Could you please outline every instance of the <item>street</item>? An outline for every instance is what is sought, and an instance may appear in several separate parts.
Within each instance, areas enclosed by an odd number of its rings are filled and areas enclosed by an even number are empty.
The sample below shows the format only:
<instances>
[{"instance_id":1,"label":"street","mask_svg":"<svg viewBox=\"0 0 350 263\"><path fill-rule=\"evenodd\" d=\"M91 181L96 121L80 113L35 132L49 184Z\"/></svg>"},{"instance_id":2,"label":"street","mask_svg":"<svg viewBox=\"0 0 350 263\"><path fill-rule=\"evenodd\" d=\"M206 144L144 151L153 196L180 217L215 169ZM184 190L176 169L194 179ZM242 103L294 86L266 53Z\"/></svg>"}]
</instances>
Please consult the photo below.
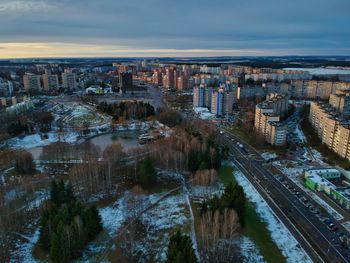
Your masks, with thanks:
<instances>
[{"instance_id":1,"label":"street","mask_svg":"<svg viewBox=\"0 0 350 263\"><path fill-rule=\"evenodd\" d=\"M328 229L320 218L326 217L332 219L322 208L318 209L322 211L323 216L314 214L302 201L275 176L270 173L264 166L265 161L248 145L231 134L226 133L223 137L225 144L229 146L232 159L236 165L250 181L269 205L298 241L314 262L350 262L350 255L349 250L341 246L341 241L335 233ZM288 185L302 193L302 190L292 182L288 182ZM337 224L338 229L342 229L342 233L348 233L341 224ZM237 146L237 141L244 146L243 147ZM336 223L336 219L331 221Z\"/></svg>"}]
</instances>

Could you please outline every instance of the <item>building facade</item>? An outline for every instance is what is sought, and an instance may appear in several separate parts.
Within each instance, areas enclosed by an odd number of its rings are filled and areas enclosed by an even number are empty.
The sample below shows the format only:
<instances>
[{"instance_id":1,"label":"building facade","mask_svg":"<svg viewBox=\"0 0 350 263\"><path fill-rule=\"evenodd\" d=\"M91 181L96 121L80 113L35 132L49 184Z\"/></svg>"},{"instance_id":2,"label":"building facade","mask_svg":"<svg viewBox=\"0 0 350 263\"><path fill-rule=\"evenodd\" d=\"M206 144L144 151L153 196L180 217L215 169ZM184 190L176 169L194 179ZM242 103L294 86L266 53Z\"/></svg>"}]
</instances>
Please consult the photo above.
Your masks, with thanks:
<instances>
[{"instance_id":1,"label":"building facade","mask_svg":"<svg viewBox=\"0 0 350 263\"><path fill-rule=\"evenodd\" d=\"M284 123L280 122L280 118L286 114L288 110L288 95L276 93L272 93L266 96L266 100L256 105L255 114L255 119L254 126L256 132L260 133L269 144L279 146L286 144L287 132L287 127Z\"/></svg>"},{"instance_id":2,"label":"building facade","mask_svg":"<svg viewBox=\"0 0 350 263\"><path fill-rule=\"evenodd\" d=\"M24 88L26 91L31 91L35 90L37 91L41 90L41 85L40 76L38 75L27 73L23 76L23 80Z\"/></svg>"},{"instance_id":3,"label":"building facade","mask_svg":"<svg viewBox=\"0 0 350 263\"><path fill-rule=\"evenodd\" d=\"M62 80L63 88L68 90L72 90L76 89L76 74L74 73L69 72L66 72L62 73Z\"/></svg>"}]
</instances>

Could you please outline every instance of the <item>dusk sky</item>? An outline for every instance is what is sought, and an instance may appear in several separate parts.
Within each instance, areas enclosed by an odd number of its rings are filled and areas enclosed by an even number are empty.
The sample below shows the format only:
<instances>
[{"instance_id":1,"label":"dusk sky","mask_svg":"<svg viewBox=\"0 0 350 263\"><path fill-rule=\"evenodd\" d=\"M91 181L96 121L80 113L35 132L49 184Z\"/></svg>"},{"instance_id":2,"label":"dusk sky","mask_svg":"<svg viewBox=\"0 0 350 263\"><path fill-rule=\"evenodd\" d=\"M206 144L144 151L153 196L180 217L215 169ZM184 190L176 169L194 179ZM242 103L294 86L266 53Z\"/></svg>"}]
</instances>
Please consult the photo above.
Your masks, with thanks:
<instances>
[{"instance_id":1,"label":"dusk sky","mask_svg":"<svg viewBox=\"0 0 350 263\"><path fill-rule=\"evenodd\" d=\"M189 56L294 55L350 55L350 0L342 0L222 0L91 0L0 0L0 58L49 57L106 57L141 56Z\"/></svg>"}]
</instances>

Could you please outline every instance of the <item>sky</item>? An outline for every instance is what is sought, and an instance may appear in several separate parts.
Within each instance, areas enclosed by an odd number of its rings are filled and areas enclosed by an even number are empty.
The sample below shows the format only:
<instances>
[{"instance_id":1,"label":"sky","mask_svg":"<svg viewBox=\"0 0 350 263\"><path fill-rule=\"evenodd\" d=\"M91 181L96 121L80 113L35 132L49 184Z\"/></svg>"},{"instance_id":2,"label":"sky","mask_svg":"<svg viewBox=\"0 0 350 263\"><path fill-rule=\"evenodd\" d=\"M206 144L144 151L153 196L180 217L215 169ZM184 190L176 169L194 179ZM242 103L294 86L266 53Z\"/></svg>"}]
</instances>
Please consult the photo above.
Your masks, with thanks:
<instances>
[{"instance_id":1,"label":"sky","mask_svg":"<svg viewBox=\"0 0 350 263\"><path fill-rule=\"evenodd\" d=\"M251 56L314 55L350 55L350 0L176 0L0 0L0 58L59 57L129 57L200 56Z\"/></svg>"}]
</instances>

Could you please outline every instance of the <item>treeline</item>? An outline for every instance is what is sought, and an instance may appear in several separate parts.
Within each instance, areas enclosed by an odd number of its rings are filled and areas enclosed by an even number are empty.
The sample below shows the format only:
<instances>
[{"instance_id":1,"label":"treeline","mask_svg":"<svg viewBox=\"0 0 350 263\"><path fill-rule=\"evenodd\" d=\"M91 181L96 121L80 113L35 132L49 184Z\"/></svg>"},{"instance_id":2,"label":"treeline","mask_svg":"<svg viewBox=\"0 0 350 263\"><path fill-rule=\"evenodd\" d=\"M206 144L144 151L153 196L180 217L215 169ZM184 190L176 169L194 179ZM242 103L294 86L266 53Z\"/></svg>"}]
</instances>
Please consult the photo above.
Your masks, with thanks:
<instances>
[{"instance_id":1,"label":"treeline","mask_svg":"<svg viewBox=\"0 0 350 263\"><path fill-rule=\"evenodd\" d=\"M13 117L8 117L6 121L5 122L7 125L7 133L12 136L17 136L23 133L31 132L33 131L35 126L37 126L41 132L47 132L51 130L51 125L54 119L54 118L51 112L43 111L38 111L36 112L31 112L27 114L19 116Z\"/></svg>"},{"instance_id":2,"label":"treeline","mask_svg":"<svg viewBox=\"0 0 350 263\"><path fill-rule=\"evenodd\" d=\"M170 137L151 143L146 146L156 162L156 166L167 170L188 171L194 174L197 170L216 169L220 168L222 159L227 155L227 147L221 145L217 129L206 122L200 121L192 121L194 122L184 124L176 128Z\"/></svg>"},{"instance_id":3,"label":"treeline","mask_svg":"<svg viewBox=\"0 0 350 263\"><path fill-rule=\"evenodd\" d=\"M183 120L181 113L175 110L167 109L160 109L156 110L158 111L157 117L158 121L168 126L169 127L174 127L181 124Z\"/></svg>"},{"instance_id":4,"label":"treeline","mask_svg":"<svg viewBox=\"0 0 350 263\"><path fill-rule=\"evenodd\" d=\"M46 146L44 146L40 157L41 160L54 160L59 161L80 160L97 159L100 154L100 148L89 141L79 144L71 144L67 142L57 141L59 142L54 142ZM64 139L64 133L60 139Z\"/></svg>"},{"instance_id":5,"label":"treeline","mask_svg":"<svg viewBox=\"0 0 350 263\"><path fill-rule=\"evenodd\" d=\"M73 191L72 185L69 183L59 182L53 181L51 186L50 199L46 204L41 214L40 231L40 237L39 242L43 250L48 251L53 262L70 262L71 260L80 256L85 246L89 241L93 240L102 229L102 225L100 216L95 206L87 207L83 206L80 202L76 201Z\"/></svg>"},{"instance_id":6,"label":"treeline","mask_svg":"<svg viewBox=\"0 0 350 263\"><path fill-rule=\"evenodd\" d=\"M148 103L142 102L134 101L132 102L125 102L115 103L111 104L106 102L101 102L101 103L97 105L97 109L113 117L114 120L118 121L122 119L126 120L133 119L144 119L155 114L155 111L153 106Z\"/></svg>"},{"instance_id":7,"label":"treeline","mask_svg":"<svg viewBox=\"0 0 350 263\"><path fill-rule=\"evenodd\" d=\"M9 167L14 167L16 173L21 174L31 174L35 173L36 169L36 166L32 154L27 151L19 149L20 150L9 148L4 148L0 150L0 168L1 170L11 168Z\"/></svg>"},{"instance_id":8,"label":"treeline","mask_svg":"<svg viewBox=\"0 0 350 263\"><path fill-rule=\"evenodd\" d=\"M113 193L117 188L125 187L126 189L135 185L139 185L143 188L148 188L154 185L157 181L155 166L154 161L147 153L134 153L132 152L128 154L123 151L123 147L119 144L112 144L103 151L102 156L99 160L91 158L89 159L84 159L83 163L72 166L69 172L70 181L79 189L77 193L82 200L87 200L91 195L100 194L107 196ZM135 157L134 163L127 163L125 158L138 154L142 155L138 161Z\"/></svg>"}]
</instances>

